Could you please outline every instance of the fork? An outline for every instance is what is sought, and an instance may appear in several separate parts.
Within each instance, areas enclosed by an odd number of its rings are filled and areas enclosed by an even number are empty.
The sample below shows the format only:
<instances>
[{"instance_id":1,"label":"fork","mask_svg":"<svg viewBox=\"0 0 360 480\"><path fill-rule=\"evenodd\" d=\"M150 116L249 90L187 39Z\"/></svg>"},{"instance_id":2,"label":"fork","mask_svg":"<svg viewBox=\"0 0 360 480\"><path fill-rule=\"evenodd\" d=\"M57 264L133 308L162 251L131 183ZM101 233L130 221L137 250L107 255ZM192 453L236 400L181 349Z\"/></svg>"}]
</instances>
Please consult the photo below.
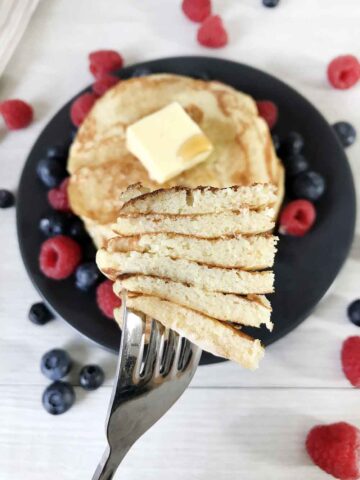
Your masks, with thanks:
<instances>
[{"instance_id":1,"label":"fork","mask_svg":"<svg viewBox=\"0 0 360 480\"><path fill-rule=\"evenodd\" d=\"M133 444L169 410L187 388L197 368L201 355L201 349L176 333L172 330L164 328L160 323L152 319L129 312L126 307L126 295L122 292L122 335L116 377L109 406L106 425L107 447L92 479L93 480L109 480L113 478L119 465ZM145 341L145 329L147 320L151 322L151 331L148 346Z\"/></svg>"}]
</instances>

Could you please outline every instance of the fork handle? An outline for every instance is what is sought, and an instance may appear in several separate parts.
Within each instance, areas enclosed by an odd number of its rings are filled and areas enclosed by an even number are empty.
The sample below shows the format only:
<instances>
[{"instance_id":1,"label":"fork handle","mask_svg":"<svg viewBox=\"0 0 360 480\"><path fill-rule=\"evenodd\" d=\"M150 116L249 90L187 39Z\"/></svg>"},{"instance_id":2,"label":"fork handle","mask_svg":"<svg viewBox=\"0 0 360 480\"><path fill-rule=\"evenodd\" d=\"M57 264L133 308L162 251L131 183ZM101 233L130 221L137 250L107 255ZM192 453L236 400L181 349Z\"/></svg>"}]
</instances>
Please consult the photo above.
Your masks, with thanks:
<instances>
[{"instance_id":1,"label":"fork handle","mask_svg":"<svg viewBox=\"0 0 360 480\"><path fill-rule=\"evenodd\" d=\"M109 480L113 479L118 467L130 448L130 447L125 448L121 451L117 451L115 455L111 450L108 445L99 464L91 480Z\"/></svg>"}]
</instances>

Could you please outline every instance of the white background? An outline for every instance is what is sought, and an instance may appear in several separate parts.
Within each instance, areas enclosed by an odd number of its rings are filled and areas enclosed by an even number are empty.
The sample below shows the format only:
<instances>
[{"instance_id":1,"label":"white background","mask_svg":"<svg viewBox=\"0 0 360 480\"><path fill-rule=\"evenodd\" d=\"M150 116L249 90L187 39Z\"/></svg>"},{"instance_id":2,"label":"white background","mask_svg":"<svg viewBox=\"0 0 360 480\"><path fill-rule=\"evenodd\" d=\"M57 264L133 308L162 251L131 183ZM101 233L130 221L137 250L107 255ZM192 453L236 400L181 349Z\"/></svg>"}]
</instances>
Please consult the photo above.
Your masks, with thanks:
<instances>
[{"instance_id":1,"label":"white background","mask_svg":"<svg viewBox=\"0 0 360 480\"><path fill-rule=\"evenodd\" d=\"M43 127L66 100L92 81L87 66L87 52L100 48L114 48L122 52L128 64L144 60L181 54L212 55L248 63L280 77L304 95L332 122L343 119L352 122L360 133L360 86L345 92L332 90L327 83L325 73L328 61L340 53L360 54L360 4L358 0L283 0L277 9L263 9L260 0L220 0L214 2L215 10L222 15L230 36L229 47L214 52L199 46L195 40L196 26L181 15L178 0L75 0L42 0L25 34L0 79L0 99L19 97L35 105L36 121L26 130L8 133L0 123L0 188L16 189L20 173L28 152ZM346 319L346 307L351 300L359 296L360 239L358 230L350 257L330 291L310 318L292 333L269 348L259 371L251 374L230 363L200 368L191 387L176 405L134 448L126 459L117 478L134 479L245 479L308 480L327 478L324 473L312 466L304 450L304 439L309 428L317 423L347 420L360 426L360 392L352 389L342 374L339 357L342 339L360 332ZM18 250L15 228L15 209L0 210L0 480L20 479L33 480L89 480L104 448L104 422L115 364L113 356L87 343L62 321L55 321L42 328L33 326L27 319L28 306L39 299L24 270ZM70 412L60 417L51 417L41 408L41 394L47 382L39 372L39 360L44 351L56 347L67 348L78 364L97 362L105 368L107 376L105 387L87 395L77 387L77 402ZM360 141L347 151L356 182L360 180Z\"/></svg>"}]
</instances>

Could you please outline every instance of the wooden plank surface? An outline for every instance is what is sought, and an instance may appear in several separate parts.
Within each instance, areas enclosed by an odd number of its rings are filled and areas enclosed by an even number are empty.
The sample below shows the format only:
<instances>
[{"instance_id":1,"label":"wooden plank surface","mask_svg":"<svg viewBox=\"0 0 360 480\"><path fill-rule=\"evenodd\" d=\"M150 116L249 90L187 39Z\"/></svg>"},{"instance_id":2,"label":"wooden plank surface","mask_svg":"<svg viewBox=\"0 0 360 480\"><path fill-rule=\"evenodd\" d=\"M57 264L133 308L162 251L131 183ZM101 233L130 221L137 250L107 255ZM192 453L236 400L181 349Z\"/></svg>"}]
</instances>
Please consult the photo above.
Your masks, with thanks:
<instances>
[{"instance_id":1,"label":"wooden plank surface","mask_svg":"<svg viewBox=\"0 0 360 480\"><path fill-rule=\"evenodd\" d=\"M35 105L35 123L25 130L8 134L0 121L0 188L16 189L20 173L28 152L39 133L55 112L72 96L92 80L87 68L86 53L97 48L114 48L122 51L128 63L174 55L215 55L251 64L283 79L314 103L329 121L348 120L360 131L360 118L356 106L360 104L360 87L344 92L332 90L326 83L325 72L328 60L339 53L351 53L360 42L358 23L360 8L358 0L343 2L323 0L283 0L277 9L263 9L260 0L247 0L228 2L214 1L214 9L222 15L229 29L231 41L226 49L216 52L203 49L195 42L196 26L182 16L178 2L163 0L139 0L135 2L107 0L105 9L95 0L42 0L20 44L0 80L0 98L23 98ZM305 434L314 423L347 420L359 425L359 392L350 388L341 371L339 356L342 340L360 331L346 320L346 307L351 300L359 296L360 230L358 225L354 244L348 261L329 292L306 322L285 338L270 347L259 371L251 374L230 363L200 368L190 388L176 406L139 442L126 460L119 478L176 479L189 478L199 480L246 478L251 480L270 479L318 480L327 477L309 462L303 448ZM33 326L27 319L27 312L31 304L39 299L24 270L17 246L14 208L0 211L0 479L48 480L50 476L59 480L89 480L104 446L103 426L116 360L114 356L86 342L64 322L57 320L42 328ZM41 394L47 382L39 372L39 361L44 351L56 347L67 348L77 363L71 379L76 386L80 365L91 361L102 365L106 372L106 386L88 395L77 387L78 401L72 410L58 418L49 417L41 408ZM360 182L360 141L347 151L356 182Z\"/></svg>"},{"instance_id":2,"label":"wooden plank surface","mask_svg":"<svg viewBox=\"0 0 360 480\"><path fill-rule=\"evenodd\" d=\"M314 424L332 422L341 419L354 423L359 422L359 393L354 391L311 389L205 389L189 389L175 406L135 445L125 460L116 478L124 478L128 480L168 478L179 480L186 478L206 480L245 478L251 480L263 478L287 480L320 479L327 478L322 472L311 465L304 448L304 442L308 431ZM16 468L16 478L38 480L49 478L49 474L60 480L89 479L104 448L104 437L103 420L110 389L104 388L87 395L77 388L78 404L64 416L50 417L38 407L42 389L38 387L0 387L1 403L2 435L0 439L0 464L2 480L12 480Z\"/></svg>"}]
</instances>

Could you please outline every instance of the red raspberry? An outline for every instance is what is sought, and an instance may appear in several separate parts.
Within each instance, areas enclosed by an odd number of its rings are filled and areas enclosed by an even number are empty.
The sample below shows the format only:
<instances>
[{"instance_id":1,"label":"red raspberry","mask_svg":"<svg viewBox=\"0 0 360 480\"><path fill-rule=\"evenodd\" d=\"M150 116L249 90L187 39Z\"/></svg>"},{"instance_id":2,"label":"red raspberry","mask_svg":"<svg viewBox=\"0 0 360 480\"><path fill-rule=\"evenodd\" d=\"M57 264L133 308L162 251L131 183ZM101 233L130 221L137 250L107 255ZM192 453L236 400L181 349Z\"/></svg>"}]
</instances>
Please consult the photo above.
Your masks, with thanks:
<instances>
[{"instance_id":1,"label":"red raspberry","mask_svg":"<svg viewBox=\"0 0 360 480\"><path fill-rule=\"evenodd\" d=\"M95 94L99 96L102 96L105 92L111 88L119 82L119 78L111 75L106 74L96 80L93 84L92 89Z\"/></svg>"},{"instance_id":2,"label":"red raspberry","mask_svg":"<svg viewBox=\"0 0 360 480\"><path fill-rule=\"evenodd\" d=\"M332 60L328 66L327 73L329 82L334 88L341 89L348 89L356 84L360 77L360 66L359 62L355 56L349 55L342 55L344 56L339 56Z\"/></svg>"},{"instance_id":3,"label":"red raspberry","mask_svg":"<svg viewBox=\"0 0 360 480\"><path fill-rule=\"evenodd\" d=\"M67 187L68 189L69 178L65 178L62 182L59 187L53 188L48 191L48 201L52 208L56 210L64 212L68 212L71 210L69 205Z\"/></svg>"},{"instance_id":4,"label":"red raspberry","mask_svg":"<svg viewBox=\"0 0 360 480\"><path fill-rule=\"evenodd\" d=\"M41 247L39 259L39 263L40 269L44 275L50 278L58 280L64 279L70 276L75 270L81 259L81 249L78 243L71 238L63 235L59 235L48 239L44 241Z\"/></svg>"},{"instance_id":5,"label":"red raspberry","mask_svg":"<svg viewBox=\"0 0 360 480\"><path fill-rule=\"evenodd\" d=\"M89 54L90 70L95 78L99 78L105 74L113 72L122 68L124 62L122 56L117 52L113 50L99 50L93 52Z\"/></svg>"},{"instance_id":6,"label":"red raspberry","mask_svg":"<svg viewBox=\"0 0 360 480\"><path fill-rule=\"evenodd\" d=\"M341 480L355 480L359 478L360 472L359 464L360 446L360 431L355 427L345 422L333 423L335 424L314 426L307 435L306 444L306 448L309 455L315 464L329 474Z\"/></svg>"},{"instance_id":7,"label":"red raspberry","mask_svg":"<svg viewBox=\"0 0 360 480\"><path fill-rule=\"evenodd\" d=\"M182 9L185 15L191 20L195 22L202 22L211 15L211 0L183 0L182 5Z\"/></svg>"},{"instance_id":8,"label":"red raspberry","mask_svg":"<svg viewBox=\"0 0 360 480\"><path fill-rule=\"evenodd\" d=\"M212 15L207 18L202 24L199 28L197 35L198 42L202 45L206 47L213 48L219 48L225 46L228 42L228 35L224 27L221 17L218 15Z\"/></svg>"},{"instance_id":9,"label":"red raspberry","mask_svg":"<svg viewBox=\"0 0 360 480\"><path fill-rule=\"evenodd\" d=\"M287 234L295 236L304 236L312 227L316 219L316 211L312 203L307 200L301 199L290 202L282 211L280 217L280 225L279 232L282 234Z\"/></svg>"},{"instance_id":10,"label":"red raspberry","mask_svg":"<svg viewBox=\"0 0 360 480\"><path fill-rule=\"evenodd\" d=\"M114 309L121 306L121 300L117 297L113 291L113 284L110 280L106 280L99 284L96 290L96 295L97 303L99 308L105 316L111 319L114 319L114 315L113 313Z\"/></svg>"},{"instance_id":11,"label":"red raspberry","mask_svg":"<svg viewBox=\"0 0 360 480\"><path fill-rule=\"evenodd\" d=\"M70 112L70 116L72 121L75 126L80 126L92 108L97 98L93 93L85 93L75 99L71 106Z\"/></svg>"},{"instance_id":12,"label":"red raspberry","mask_svg":"<svg viewBox=\"0 0 360 480\"><path fill-rule=\"evenodd\" d=\"M278 118L278 109L275 103L271 101L267 100L263 100L261 101L257 101L256 103L259 115L265 120L271 130L274 127L277 122Z\"/></svg>"},{"instance_id":13,"label":"red raspberry","mask_svg":"<svg viewBox=\"0 0 360 480\"><path fill-rule=\"evenodd\" d=\"M360 336L353 336L346 339L343 343L341 353L342 368L345 375L350 382L353 386L359 388L360 386Z\"/></svg>"},{"instance_id":14,"label":"red raspberry","mask_svg":"<svg viewBox=\"0 0 360 480\"><path fill-rule=\"evenodd\" d=\"M14 130L24 128L28 126L31 122L33 118L33 110L31 106L27 103L21 100L17 99L7 100L1 103L0 104L0 111L9 130Z\"/></svg>"}]
</instances>

